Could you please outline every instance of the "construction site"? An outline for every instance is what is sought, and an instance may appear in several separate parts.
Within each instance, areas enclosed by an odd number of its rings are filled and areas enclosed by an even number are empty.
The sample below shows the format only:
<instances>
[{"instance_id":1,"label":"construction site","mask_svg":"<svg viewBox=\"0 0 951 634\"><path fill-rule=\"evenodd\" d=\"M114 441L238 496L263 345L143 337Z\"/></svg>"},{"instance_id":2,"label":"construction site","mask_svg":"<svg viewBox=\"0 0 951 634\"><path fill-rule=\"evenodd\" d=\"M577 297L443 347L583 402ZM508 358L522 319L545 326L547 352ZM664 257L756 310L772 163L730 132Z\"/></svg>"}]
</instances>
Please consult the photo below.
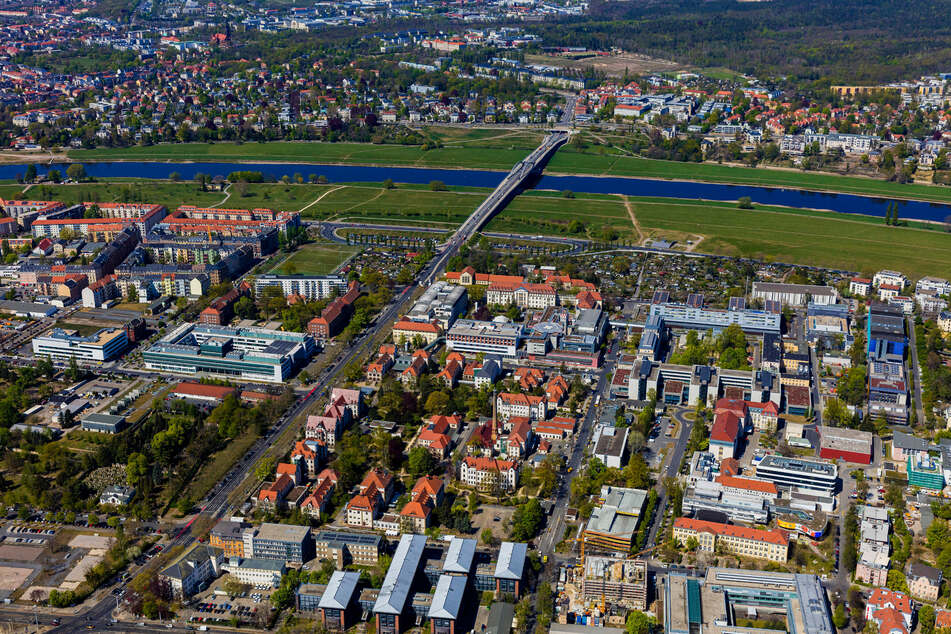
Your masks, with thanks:
<instances>
[{"instance_id":1,"label":"construction site","mask_svg":"<svg viewBox=\"0 0 951 634\"><path fill-rule=\"evenodd\" d=\"M613 556L588 556L575 565L565 565L560 568L557 587L558 597L556 604L557 620L562 623L573 623L591 625L623 626L628 612L633 609L643 611L648 607L648 573L646 560Z\"/></svg>"}]
</instances>

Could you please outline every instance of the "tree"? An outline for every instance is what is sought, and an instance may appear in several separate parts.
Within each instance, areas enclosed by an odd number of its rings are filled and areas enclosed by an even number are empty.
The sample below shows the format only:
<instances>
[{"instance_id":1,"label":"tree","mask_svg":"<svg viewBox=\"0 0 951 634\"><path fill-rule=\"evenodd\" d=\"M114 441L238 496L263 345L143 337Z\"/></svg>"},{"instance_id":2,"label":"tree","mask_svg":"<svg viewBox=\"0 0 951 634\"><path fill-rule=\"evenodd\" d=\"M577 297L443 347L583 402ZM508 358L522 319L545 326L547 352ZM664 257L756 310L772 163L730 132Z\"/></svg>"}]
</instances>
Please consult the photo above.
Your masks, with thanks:
<instances>
[{"instance_id":1,"label":"tree","mask_svg":"<svg viewBox=\"0 0 951 634\"><path fill-rule=\"evenodd\" d=\"M426 400L425 409L428 414L433 415L445 414L450 403L450 399L449 395L442 391L438 391L430 394Z\"/></svg>"},{"instance_id":2,"label":"tree","mask_svg":"<svg viewBox=\"0 0 951 634\"><path fill-rule=\"evenodd\" d=\"M631 610L628 614L625 626L625 630L626 634L650 634L654 625L654 618L638 610Z\"/></svg>"},{"instance_id":3,"label":"tree","mask_svg":"<svg viewBox=\"0 0 951 634\"><path fill-rule=\"evenodd\" d=\"M748 210L754 208L751 198L748 196L743 196L738 199L738 208Z\"/></svg>"},{"instance_id":4,"label":"tree","mask_svg":"<svg viewBox=\"0 0 951 634\"><path fill-rule=\"evenodd\" d=\"M275 461L273 457L264 457L259 460L254 469L255 477L261 480L265 480L274 471Z\"/></svg>"},{"instance_id":5,"label":"tree","mask_svg":"<svg viewBox=\"0 0 951 634\"><path fill-rule=\"evenodd\" d=\"M67 168L66 173L68 178L77 182L86 180L88 178L84 165L80 163L74 163Z\"/></svg>"},{"instance_id":6,"label":"tree","mask_svg":"<svg viewBox=\"0 0 951 634\"><path fill-rule=\"evenodd\" d=\"M434 471L438 463L428 449L424 447L416 446L410 452L407 461L407 470L412 476L417 477L430 474Z\"/></svg>"},{"instance_id":7,"label":"tree","mask_svg":"<svg viewBox=\"0 0 951 634\"><path fill-rule=\"evenodd\" d=\"M516 508L512 518L512 526L511 535L512 539L518 542L524 542L532 539L537 535L544 519L544 512L537 498L533 498Z\"/></svg>"},{"instance_id":8,"label":"tree","mask_svg":"<svg viewBox=\"0 0 951 634\"><path fill-rule=\"evenodd\" d=\"M922 604L918 611L918 618L920 626L920 634L933 634L935 626L936 614L934 607L928 604Z\"/></svg>"},{"instance_id":9,"label":"tree","mask_svg":"<svg viewBox=\"0 0 951 634\"><path fill-rule=\"evenodd\" d=\"M27 167L24 178L25 182L32 183L36 181L37 177L37 169L35 164L29 164Z\"/></svg>"},{"instance_id":10,"label":"tree","mask_svg":"<svg viewBox=\"0 0 951 634\"><path fill-rule=\"evenodd\" d=\"M389 190L394 189L395 185L392 179L388 178L387 179L383 181L383 188Z\"/></svg>"},{"instance_id":11,"label":"tree","mask_svg":"<svg viewBox=\"0 0 951 634\"><path fill-rule=\"evenodd\" d=\"M429 187L431 191L443 191L448 190L444 182L439 180L434 180L429 183Z\"/></svg>"},{"instance_id":12,"label":"tree","mask_svg":"<svg viewBox=\"0 0 951 634\"><path fill-rule=\"evenodd\" d=\"M842 603L838 603L835 608L832 619L836 628L840 630L844 629L848 623L848 617L845 612L844 607Z\"/></svg>"},{"instance_id":13,"label":"tree","mask_svg":"<svg viewBox=\"0 0 951 634\"><path fill-rule=\"evenodd\" d=\"M909 590L906 578L903 572L897 569L892 569L888 571L887 576L886 587L892 590L907 593L910 591Z\"/></svg>"},{"instance_id":14,"label":"tree","mask_svg":"<svg viewBox=\"0 0 951 634\"><path fill-rule=\"evenodd\" d=\"M495 539L492 530L489 528L484 528L480 534L480 538L483 543L487 545L492 545Z\"/></svg>"}]
</instances>

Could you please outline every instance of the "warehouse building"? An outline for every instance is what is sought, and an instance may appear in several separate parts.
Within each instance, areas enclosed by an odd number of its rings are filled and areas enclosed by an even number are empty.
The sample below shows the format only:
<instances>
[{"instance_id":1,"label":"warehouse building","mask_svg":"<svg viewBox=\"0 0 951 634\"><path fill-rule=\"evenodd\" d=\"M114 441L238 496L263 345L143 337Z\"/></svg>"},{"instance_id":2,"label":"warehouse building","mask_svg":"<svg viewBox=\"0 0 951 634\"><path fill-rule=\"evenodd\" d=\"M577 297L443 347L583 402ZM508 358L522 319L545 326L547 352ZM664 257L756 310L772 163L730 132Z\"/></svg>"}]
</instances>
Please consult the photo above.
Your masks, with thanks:
<instances>
[{"instance_id":1,"label":"warehouse building","mask_svg":"<svg viewBox=\"0 0 951 634\"><path fill-rule=\"evenodd\" d=\"M873 445L873 437L870 432L820 425L818 429L820 440L820 458L832 460L841 459L849 463L871 464Z\"/></svg>"}]
</instances>

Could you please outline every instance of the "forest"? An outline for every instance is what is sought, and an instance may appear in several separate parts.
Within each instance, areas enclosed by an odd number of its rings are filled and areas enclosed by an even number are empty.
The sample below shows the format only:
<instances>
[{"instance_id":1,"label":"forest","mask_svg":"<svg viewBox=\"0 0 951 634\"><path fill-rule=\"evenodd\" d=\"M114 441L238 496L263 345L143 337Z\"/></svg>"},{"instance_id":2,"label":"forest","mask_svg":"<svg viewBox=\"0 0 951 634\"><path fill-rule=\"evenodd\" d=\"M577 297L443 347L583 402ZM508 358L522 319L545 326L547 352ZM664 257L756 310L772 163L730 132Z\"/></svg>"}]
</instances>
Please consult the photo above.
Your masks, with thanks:
<instances>
[{"instance_id":1,"label":"forest","mask_svg":"<svg viewBox=\"0 0 951 634\"><path fill-rule=\"evenodd\" d=\"M591 1L590 19L548 24L537 28L546 46L580 46L607 51L613 47L703 67L725 67L762 78L785 79L789 87L809 85L819 89L832 83L872 83L915 78L927 72L947 71L951 66L951 24L946 18L951 12L949 0L916 0L908 2L849 0L831 3L808 0L781 0L745 3L717 1L675 0L667 3Z\"/></svg>"}]
</instances>

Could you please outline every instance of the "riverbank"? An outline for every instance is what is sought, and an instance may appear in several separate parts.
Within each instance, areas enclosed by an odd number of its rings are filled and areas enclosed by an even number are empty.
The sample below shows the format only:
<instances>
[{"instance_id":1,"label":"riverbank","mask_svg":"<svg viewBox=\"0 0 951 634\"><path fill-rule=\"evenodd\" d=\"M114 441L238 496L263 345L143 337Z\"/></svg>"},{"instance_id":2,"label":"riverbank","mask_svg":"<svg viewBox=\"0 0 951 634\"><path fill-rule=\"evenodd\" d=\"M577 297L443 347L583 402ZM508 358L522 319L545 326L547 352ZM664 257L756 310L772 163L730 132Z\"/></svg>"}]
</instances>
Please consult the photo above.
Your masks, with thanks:
<instances>
[{"instance_id":1,"label":"riverbank","mask_svg":"<svg viewBox=\"0 0 951 634\"><path fill-rule=\"evenodd\" d=\"M772 261L790 262L870 273L885 268L900 270L913 278L929 275L951 277L951 234L926 223L909 221L908 226L888 227L881 217L758 204L751 210L740 209L732 202L574 192L569 198L559 190L530 190L514 198L504 211L490 221L485 231L600 240L611 234L626 241L640 243L648 239L674 240L679 248ZM250 184L241 192L232 191L226 205L241 208L267 207L301 211L305 219L435 228L450 231L461 224L491 191L490 187L450 186L444 191L432 191L427 185L398 183L390 190L378 183L312 184L276 183ZM111 201L138 200L162 204L172 210L183 204L214 205L224 201L224 192L202 192L195 182L134 181L32 186L29 197L76 202L87 200ZM3 185L0 193L9 198L18 198L16 186Z\"/></svg>"},{"instance_id":2,"label":"riverbank","mask_svg":"<svg viewBox=\"0 0 951 634\"><path fill-rule=\"evenodd\" d=\"M217 162L255 163L276 165L289 162L309 165L368 166L379 167L392 166L425 168L506 171L529 153L522 142L494 147L479 147L480 140L472 139L461 144L425 151L420 147L347 143L296 142L188 144L169 144L87 150L70 150L67 154L68 160L76 162L129 161L153 161L173 163ZM798 189L826 193L842 193L888 199L951 203L951 187L919 184L901 184L871 178L763 167L754 168L703 163L685 163L619 155L579 152L566 145L555 154L546 169L546 174L556 176L616 177Z\"/></svg>"}]
</instances>

